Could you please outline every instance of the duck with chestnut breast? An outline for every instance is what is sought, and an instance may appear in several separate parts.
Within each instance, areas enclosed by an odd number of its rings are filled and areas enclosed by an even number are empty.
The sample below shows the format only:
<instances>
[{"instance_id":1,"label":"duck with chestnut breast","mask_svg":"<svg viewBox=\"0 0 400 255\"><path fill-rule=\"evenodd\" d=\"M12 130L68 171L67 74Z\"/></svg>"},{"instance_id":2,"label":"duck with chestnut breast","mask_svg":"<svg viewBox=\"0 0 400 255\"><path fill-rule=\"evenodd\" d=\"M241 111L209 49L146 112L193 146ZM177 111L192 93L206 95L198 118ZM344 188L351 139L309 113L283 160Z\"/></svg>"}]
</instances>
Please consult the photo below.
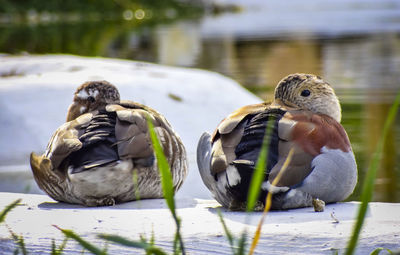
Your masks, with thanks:
<instances>
[{"instance_id":1,"label":"duck with chestnut breast","mask_svg":"<svg viewBox=\"0 0 400 255\"><path fill-rule=\"evenodd\" d=\"M79 86L75 92L73 101L68 110L67 121L57 129L51 138L44 154L39 156L32 152L30 162L34 177L39 187L55 200L69 203L80 204L87 206L100 206L147 198L162 198L163 194L157 165L149 134L147 123L147 118L151 119L162 146L171 170L175 192L181 186L187 174L187 168L186 152L182 142L169 123L161 114L147 106L129 101L120 101L120 96L116 87L106 81L90 81Z\"/></svg>"},{"instance_id":2,"label":"duck with chestnut breast","mask_svg":"<svg viewBox=\"0 0 400 255\"><path fill-rule=\"evenodd\" d=\"M311 74L293 74L281 79L276 88L273 102L245 106L235 111L222 121L212 135L205 133L201 136L197 150L197 159L199 171L204 183L219 203L232 210L245 210L249 186L262 145L267 125L271 126L269 138L268 153L265 172L265 178L262 184L257 209L262 209L265 204L265 199L268 192L272 193L272 209L287 209L312 206L313 199L320 199L327 203L337 202L346 199L354 190L357 180L357 168L355 159L348 136L340 123L341 119L341 107L332 87L319 77ZM289 163L275 183L273 183L286 160ZM288 160L289 151L291 155Z\"/></svg>"}]
</instances>

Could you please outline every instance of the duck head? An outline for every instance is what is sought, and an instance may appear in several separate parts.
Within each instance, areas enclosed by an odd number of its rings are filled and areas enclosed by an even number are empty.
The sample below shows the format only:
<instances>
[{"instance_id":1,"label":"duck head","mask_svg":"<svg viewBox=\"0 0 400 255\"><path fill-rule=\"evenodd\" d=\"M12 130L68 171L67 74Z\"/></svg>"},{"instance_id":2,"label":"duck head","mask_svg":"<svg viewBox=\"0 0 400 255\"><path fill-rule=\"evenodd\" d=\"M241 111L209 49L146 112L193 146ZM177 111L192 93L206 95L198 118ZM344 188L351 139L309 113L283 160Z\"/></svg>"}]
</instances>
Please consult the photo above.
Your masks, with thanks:
<instances>
[{"instance_id":1,"label":"duck head","mask_svg":"<svg viewBox=\"0 0 400 255\"><path fill-rule=\"evenodd\" d=\"M275 90L275 102L289 107L298 108L302 110L307 110L316 113L328 115L340 123L341 119L341 108L337 97L332 87L326 82L316 75L296 73L289 75L281 80L278 84Z\"/></svg>"},{"instance_id":2,"label":"duck head","mask_svg":"<svg viewBox=\"0 0 400 255\"><path fill-rule=\"evenodd\" d=\"M86 113L103 108L108 104L120 103L120 96L118 90L115 86L110 83L106 81L88 81L79 86L76 91L74 95L73 103L69 107L67 115L67 121L70 121L85 113Z\"/></svg>"}]
</instances>

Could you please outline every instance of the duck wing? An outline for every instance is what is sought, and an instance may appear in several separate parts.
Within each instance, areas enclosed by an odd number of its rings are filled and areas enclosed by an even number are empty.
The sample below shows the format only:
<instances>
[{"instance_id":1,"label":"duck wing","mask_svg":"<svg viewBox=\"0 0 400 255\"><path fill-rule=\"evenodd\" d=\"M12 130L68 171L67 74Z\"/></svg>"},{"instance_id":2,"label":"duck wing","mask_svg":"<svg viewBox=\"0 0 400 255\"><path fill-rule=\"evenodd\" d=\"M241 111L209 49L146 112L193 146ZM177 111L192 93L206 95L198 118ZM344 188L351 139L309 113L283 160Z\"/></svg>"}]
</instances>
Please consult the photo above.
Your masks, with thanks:
<instances>
[{"instance_id":1,"label":"duck wing","mask_svg":"<svg viewBox=\"0 0 400 255\"><path fill-rule=\"evenodd\" d=\"M53 170L58 169L62 164L67 157L73 152L78 151L82 148L83 144L79 138L83 131L90 123L97 112L93 112L82 115L75 119L69 122L65 123L58 128L52 136L48 144L45 152L43 156L51 161Z\"/></svg>"},{"instance_id":2,"label":"duck wing","mask_svg":"<svg viewBox=\"0 0 400 255\"><path fill-rule=\"evenodd\" d=\"M242 107L234 112L222 121L212 135L205 133L200 138L197 149L197 160L200 174L204 183L219 203L231 209L240 209L238 203L242 202L247 193L248 183L246 179L253 173L250 168L254 168L254 161L255 157L247 158L246 152L252 151L257 146L257 142L262 143L262 138L266 127L261 119L268 118L268 114L269 104L264 103ZM264 113L263 117L249 124L254 117ZM251 136L261 136L261 140L251 139ZM244 172L239 172L238 168Z\"/></svg>"},{"instance_id":3,"label":"duck wing","mask_svg":"<svg viewBox=\"0 0 400 255\"><path fill-rule=\"evenodd\" d=\"M135 167L148 167L153 165L155 159L153 151L147 123L147 117L151 120L160 138L162 145L167 149L171 139L170 135L173 132L168 123L159 113L147 107L133 102L124 101L120 104L107 105L105 109L98 111L87 124L78 128L79 140L82 144L82 147L68 156L69 162L73 169L71 173L77 173L101 166L120 160L125 160L129 159L133 161ZM167 154L170 151L166 150Z\"/></svg>"},{"instance_id":4,"label":"duck wing","mask_svg":"<svg viewBox=\"0 0 400 255\"><path fill-rule=\"evenodd\" d=\"M88 125L92 119L95 113L87 113L69 122L67 122L58 128L52 136L43 155L39 156L32 152L30 158L30 163L34 177L39 187L56 200L68 202L69 200L65 198L66 178L66 172L67 166L64 161L73 153L80 150L83 145L79 138L79 130Z\"/></svg>"},{"instance_id":5,"label":"duck wing","mask_svg":"<svg viewBox=\"0 0 400 255\"><path fill-rule=\"evenodd\" d=\"M322 190L320 185L334 189L352 190L354 186L355 161L347 135L340 123L328 116L276 105L259 105L239 109L220 124L213 136L202 135L198 147L198 162L200 173L204 182L220 203L229 208L239 205L237 209L241 210L247 198L247 193L256 164L258 160L267 126L271 125L269 137L268 155L265 172L265 179L259 201L264 201L267 192L283 194L275 200L284 199L288 191L301 186L304 192L298 196L308 202L311 194L330 193ZM290 151L293 152L286 168L278 182L273 187L271 184L281 170L284 163L287 159ZM343 186L338 185L328 185L332 179L349 183ZM346 195L341 195L334 198L330 197L328 201L337 200L340 196L343 200ZM290 204L289 207L305 206L305 203ZM315 160L320 155L325 158ZM339 160L340 164L332 163ZM347 177L350 181L345 180ZM346 190L344 193L349 194Z\"/></svg>"},{"instance_id":6,"label":"duck wing","mask_svg":"<svg viewBox=\"0 0 400 255\"><path fill-rule=\"evenodd\" d=\"M357 179L357 168L354 155L352 151L350 142L346 132L341 124L332 118L326 115L313 113L306 111L292 110L286 112L279 122L278 126L279 142L279 157L278 162L271 168L265 188L270 192L274 192L285 191L289 189L296 189L311 195L312 197L319 198L327 202L335 202L340 201L348 197L354 189ZM271 184L282 169L283 164L287 159L289 163L286 168L282 173L278 182L273 187ZM288 159L289 150L292 150L292 157Z\"/></svg>"},{"instance_id":7,"label":"duck wing","mask_svg":"<svg viewBox=\"0 0 400 255\"><path fill-rule=\"evenodd\" d=\"M116 148L120 159L130 159L134 162L134 167L147 167L152 166L155 162L155 158L147 123L147 118L153 123L154 129L159 139L166 158L169 163L174 184L176 190L181 186L187 174L187 170L186 151L182 142L165 117L153 109L138 103L129 101L121 101L121 104L108 105L106 108L107 112L116 114L115 135L117 141Z\"/></svg>"},{"instance_id":8,"label":"duck wing","mask_svg":"<svg viewBox=\"0 0 400 255\"><path fill-rule=\"evenodd\" d=\"M322 148L325 147L333 150L338 149L343 152L347 152L351 151L350 143L347 134L342 126L332 118L326 115L317 114L305 111L288 111L279 122L279 126L280 150L279 149L280 158L278 164L274 166L268 178L271 183L280 170L289 153L289 150L293 149L293 155L287 168L284 172L276 186L293 186L304 180L312 171L311 162L314 158L322 153Z\"/></svg>"},{"instance_id":9,"label":"duck wing","mask_svg":"<svg viewBox=\"0 0 400 255\"><path fill-rule=\"evenodd\" d=\"M220 123L215 131L211 137L212 149L210 167L210 172L213 176L225 170L232 161L236 159L235 151L236 147L240 142L242 138L246 124L244 123L252 116L256 115L263 112L268 108L269 104L267 103L262 103L258 104L250 105L240 108L231 114Z\"/></svg>"}]
</instances>

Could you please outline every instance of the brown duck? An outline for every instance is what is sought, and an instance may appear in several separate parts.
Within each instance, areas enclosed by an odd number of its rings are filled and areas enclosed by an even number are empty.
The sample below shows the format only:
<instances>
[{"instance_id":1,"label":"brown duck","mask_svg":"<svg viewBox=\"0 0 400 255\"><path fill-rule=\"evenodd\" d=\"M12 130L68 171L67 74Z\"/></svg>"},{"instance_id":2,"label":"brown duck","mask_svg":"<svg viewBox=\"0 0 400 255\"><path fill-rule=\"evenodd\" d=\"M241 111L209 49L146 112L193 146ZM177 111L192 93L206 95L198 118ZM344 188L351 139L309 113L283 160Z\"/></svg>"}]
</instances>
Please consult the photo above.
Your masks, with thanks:
<instances>
[{"instance_id":1,"label":"brown duck","mask_svg":"<svg viewBox=\"0 0 400 255\"><path fill-rule=\"evenodd\" d=\"M73 101L68 110L67 122L58 128L51 138L45 152L41 157L32 152L30 162L34 177L39 187L55 200L69 203L80 204L87 206L100 206L147 198L161 198L163 195L156 161L150 140L147 123L147 116L151 119L161 143L171 170L175 192L181 186L187 174L187 163L185 149L180 139L168 122L162 115L149 107L130 101L120 101L118 89L107 81L93 81L84 83L76 90Z\"/></svg>"},{"instance_id":2,"label":"brown duck","mask_svg":"<svg viewBox=\"0 0 400 255\"><path fill-rule=\"evenodd\" d=\"M197 150L197 160L200 173L204 183L219 203L232 210L244 210L246 206L247 195L251 180L263 141L267 125L271 125L271 131L269 136L268 157L266 161L265 176L258 203L260 210L264 205L266 196L269 192L273 194L272 209L285 209L312 206L313 199L319 199L329 203L345 200L354 190L357 180L357 168L355 158L347 134L340 123L341 117L341 108L333 89L319 77L311 74L292 74L281 80L275 90L274 102L245 106L231 114L219 124L213 135L204 133L199 142ZM288 156L290 151L292 151L288 167L284 170L278 182L272 185Z\"/></svg>"}]
</instances>

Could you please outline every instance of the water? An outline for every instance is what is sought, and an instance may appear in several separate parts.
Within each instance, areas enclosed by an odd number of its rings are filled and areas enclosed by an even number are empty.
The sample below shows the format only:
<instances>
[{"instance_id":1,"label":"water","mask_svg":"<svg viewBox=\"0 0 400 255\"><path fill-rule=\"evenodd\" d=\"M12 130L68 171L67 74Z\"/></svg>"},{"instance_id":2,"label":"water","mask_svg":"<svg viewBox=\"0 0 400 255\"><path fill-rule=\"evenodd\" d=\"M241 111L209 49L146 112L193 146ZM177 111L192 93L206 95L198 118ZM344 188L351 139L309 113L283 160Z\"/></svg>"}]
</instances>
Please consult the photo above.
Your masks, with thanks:
<instances>
[{"instance_id":1,"label":"water","mask_svg":"<svg viewBox=\"0 0 400 255\"><path fill-rule=\"evenodd\" d=\"M272 99L273 90L279 80L288 74L298 72L314 73L321 76L334 87L342 104L343 116L342 123L349 135L357 160L359 172L359 183L354 193L348 200L355 200L359 198L362 183L367 167L381 134L386 116L395 96L400 90L400 3L396 1L326 1L322 4L317 1L309 1L306 6L302 1L291 1L290 6L281 1L267 1L269 2L232 0L240 4L245 4L243 11L238 13L224 13L217 16L209 15L195 19L175 19L171 22L151 23L128 21L46 23L39 23L35 25L13 24L0 25L0 52L15 53L25 52L32 53L67 53L91 56L98 56L122 58L146 61L169 65L200 68L219 72L236 80L251 91L266 100ZM373 201L400 202L400 116L396 120L390 130L375 186Z\"/></svg>"}]
</instances>

